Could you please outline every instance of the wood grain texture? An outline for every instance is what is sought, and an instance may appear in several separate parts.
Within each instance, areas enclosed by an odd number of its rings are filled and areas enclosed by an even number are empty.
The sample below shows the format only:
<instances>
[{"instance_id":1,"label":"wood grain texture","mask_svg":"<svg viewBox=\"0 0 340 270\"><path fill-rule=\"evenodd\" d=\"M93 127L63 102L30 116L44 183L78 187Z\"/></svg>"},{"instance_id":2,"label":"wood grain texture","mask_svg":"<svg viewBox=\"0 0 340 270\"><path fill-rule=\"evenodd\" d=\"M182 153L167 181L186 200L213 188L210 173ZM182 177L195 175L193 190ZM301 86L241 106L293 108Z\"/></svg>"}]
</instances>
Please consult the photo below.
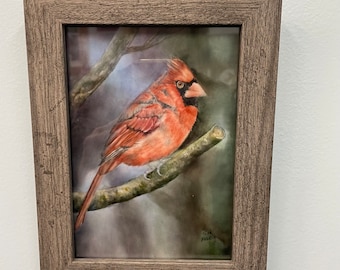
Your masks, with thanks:
<instances>
[{"instance_id":1,"label":"wood grain texture","mask_svg":"<svg viewBox=\"0 0 340 270\"><path fill-rule=\"evenodd\" d=\"M271 163L278 53L281 6L281 0L197 1L170 1L152 0L148 1L74 0L25 0L25 14L33 132L40 250L41 269L215 269L266 269L266 263ZM65 55L63 26L66 24L161 25L239 25L241 29L241 37L238 85L237 128L235 170L233 237L232 260L228 261L182 260L125 260L103 259L74 259L73 245L70 156L69 157L68 107L65 76Z\"/></svg>"}]
</instances>

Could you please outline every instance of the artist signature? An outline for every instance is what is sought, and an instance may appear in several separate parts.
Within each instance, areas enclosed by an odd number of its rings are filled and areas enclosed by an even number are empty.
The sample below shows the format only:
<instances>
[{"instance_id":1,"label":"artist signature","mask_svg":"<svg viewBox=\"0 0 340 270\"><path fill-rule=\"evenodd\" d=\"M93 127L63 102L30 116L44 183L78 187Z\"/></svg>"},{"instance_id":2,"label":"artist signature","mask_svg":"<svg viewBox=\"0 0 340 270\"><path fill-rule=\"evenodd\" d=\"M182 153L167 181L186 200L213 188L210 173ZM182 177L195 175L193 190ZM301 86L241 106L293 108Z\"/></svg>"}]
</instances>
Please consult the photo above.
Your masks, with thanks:
<instances>
[{"instance_id":1,"label":"artist signature","mask_svg":"<svg viewBox=\"0 0 340 270\"><path fill-rule=\"evenodd\" d=\"M207 231L203 231L201 235L201 242L208 241L215 239L217 238L211 233L213 232Z\"/></svg>"}]
</instances>

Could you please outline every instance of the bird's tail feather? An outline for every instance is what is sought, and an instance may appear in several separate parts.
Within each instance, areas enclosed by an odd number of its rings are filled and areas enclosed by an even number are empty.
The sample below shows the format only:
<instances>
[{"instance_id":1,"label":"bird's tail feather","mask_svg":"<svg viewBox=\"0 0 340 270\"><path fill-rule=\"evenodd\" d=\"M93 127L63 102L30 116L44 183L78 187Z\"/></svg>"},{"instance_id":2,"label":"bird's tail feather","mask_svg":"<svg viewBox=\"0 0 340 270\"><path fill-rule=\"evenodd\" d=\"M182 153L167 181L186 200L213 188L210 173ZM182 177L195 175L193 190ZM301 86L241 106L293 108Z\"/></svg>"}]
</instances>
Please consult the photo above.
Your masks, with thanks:
<instances>
[{"instance_id":1,"label":"bird's tail feather","mask_svg":"<svg viewBox=\"0 0 340 270\"><path fill-rule=\"evenodd\" d=\"M81 226L84 221L86 213L91 203L95 193L100 183L103 176L103 174L100 174L99 171L98 171L95 176L87 193L84 200L79 213L76 220L75 225L75 230L76 230Z\"/></svg>"}]
</instances>

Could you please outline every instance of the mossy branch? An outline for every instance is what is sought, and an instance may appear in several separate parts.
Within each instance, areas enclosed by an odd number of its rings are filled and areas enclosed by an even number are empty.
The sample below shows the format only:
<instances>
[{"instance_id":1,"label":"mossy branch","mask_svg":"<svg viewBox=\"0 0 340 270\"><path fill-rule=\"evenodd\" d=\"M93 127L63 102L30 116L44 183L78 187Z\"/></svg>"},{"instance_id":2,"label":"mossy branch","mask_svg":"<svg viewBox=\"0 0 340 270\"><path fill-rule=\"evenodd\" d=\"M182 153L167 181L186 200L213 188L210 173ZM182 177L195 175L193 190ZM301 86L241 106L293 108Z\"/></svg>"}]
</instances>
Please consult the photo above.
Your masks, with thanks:
<instances>
[{"instance_id":1,"label":"mossy branch","mask_svg":"<svg viewBox=\"0 0 340 270\"><path fill-rule=\"evenodd\" d=\"M171 156L159 169L160 175L158 174L157 169L148 174L148 180L142 175L129 181L123 185L108 189L98 190L95 195L90 207L89 210L94 210L101 209L113 204L130 200L136 197L153 191L162 187L177 177L184 169L187 166L199 156L221 141L225 136L225 132L220 126L214 126L205 134L194 142L189 145L184 149L178 151ZM79 211L80 208L85 196L85 193L75 192L73 194L73 207L75 212Z\"/></svg>"}]
</instances>

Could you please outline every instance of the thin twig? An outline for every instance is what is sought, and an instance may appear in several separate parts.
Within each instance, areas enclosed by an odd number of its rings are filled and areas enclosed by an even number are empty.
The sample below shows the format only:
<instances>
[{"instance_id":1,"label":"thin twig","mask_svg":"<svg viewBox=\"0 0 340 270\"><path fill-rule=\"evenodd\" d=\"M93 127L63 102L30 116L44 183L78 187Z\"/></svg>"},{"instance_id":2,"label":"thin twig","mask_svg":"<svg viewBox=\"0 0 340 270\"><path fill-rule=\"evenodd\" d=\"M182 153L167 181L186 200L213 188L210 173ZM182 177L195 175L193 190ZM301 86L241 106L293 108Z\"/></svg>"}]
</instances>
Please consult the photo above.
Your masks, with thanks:
<instances>
[{"instance_id":1,"label":"thin twig","mask_svg":"<svg viewBox=\"0 0 340 270\"><path fill-rule=\"evenodd\" d=\"M151 37L142 45L138 46L131 46L126 49L126 53L131 53L139 51L142 51L150 48L157 45L162 42L162 41L166 39L167 36L156 33L156 34Z\"/></svg>"}]
</instances>

